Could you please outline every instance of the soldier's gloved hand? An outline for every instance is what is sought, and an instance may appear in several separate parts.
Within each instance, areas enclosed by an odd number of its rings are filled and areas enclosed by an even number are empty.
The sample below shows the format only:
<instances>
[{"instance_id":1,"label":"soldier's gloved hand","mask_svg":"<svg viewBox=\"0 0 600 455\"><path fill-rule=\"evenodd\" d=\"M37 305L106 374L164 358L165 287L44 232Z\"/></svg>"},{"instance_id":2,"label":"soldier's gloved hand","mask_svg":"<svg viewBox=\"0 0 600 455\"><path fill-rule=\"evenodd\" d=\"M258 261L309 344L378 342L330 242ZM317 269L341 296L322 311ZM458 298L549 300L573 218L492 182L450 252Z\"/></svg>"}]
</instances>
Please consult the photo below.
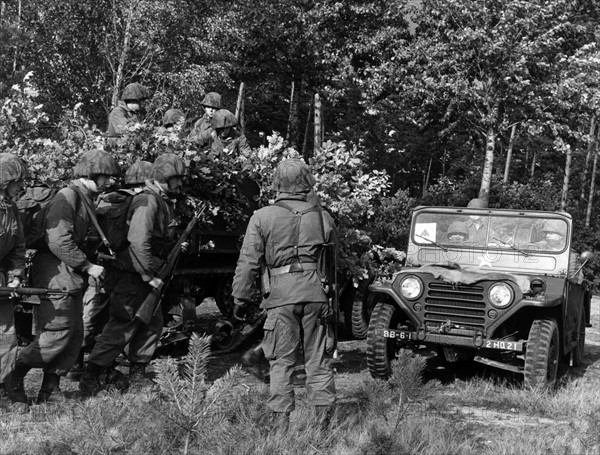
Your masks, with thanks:
<instances>
[{"instance_id":1,"label":"soldier's gloved hand","mask_svg":"<svg viewBox=\"0 0 600 455\"><path fill-rule=\"evenodd\" d=\"M87 273L92 277L96 279L102 279L104 276L105 270L103 266L98 265L94 264L90 264L86 270Z\"/></svg>"},{"instance_id":2,"label":"soldier's gloved hand","mask_svg":"<svg viewBox=\"0 0 600 455\"><path fill-rule=\"evenodd\" d=\"M189 247L189 242L182 242L180 246L181 252L186 253L188 251Z\"/></svg>"},{"instance_id":3,"label":"soldier's gloved hand","mask_svg":"<svg viewBox=\"0 0 600 455\"><path fill-rule=\"evenodd\" d=\"M249 307L250 303L237 300L236 300L234 305L233 314L233 318L238 321L245 322L247 318L247 311Z\"/></svg>"},{"instance_id":4,"label":"soldier's gloved hand","mask_svg":"<svg viewBox=\"0 0 600 455\"><path fill-rule=\"evenodd\" d=\"M147 283L155 289L160 289L163 285L164 284L162 280L159 278L157 277L155 277Z\"/></svg>"}]
</instances>

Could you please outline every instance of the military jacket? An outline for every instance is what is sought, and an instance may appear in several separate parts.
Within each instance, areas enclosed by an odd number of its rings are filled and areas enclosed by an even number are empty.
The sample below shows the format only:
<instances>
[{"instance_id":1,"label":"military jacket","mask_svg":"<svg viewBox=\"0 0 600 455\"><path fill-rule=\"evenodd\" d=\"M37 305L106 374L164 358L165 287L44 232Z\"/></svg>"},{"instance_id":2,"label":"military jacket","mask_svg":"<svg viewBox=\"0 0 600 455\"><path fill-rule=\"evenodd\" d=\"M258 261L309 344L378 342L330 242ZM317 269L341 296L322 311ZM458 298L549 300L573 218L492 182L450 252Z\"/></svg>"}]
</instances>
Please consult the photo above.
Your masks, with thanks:
<instances>
[{"instance_id":1,"label":"military jacket","mask_svg":"<svg viewBox=\"0 0 600 455\"><path fill-rule=\"evenodd\" d=\"M119 254L119 259L126 269L139 273L144 281L150 281L163 263L174 243L174 204L163 192L160 188L147 180L144 190L133 198L128 213L128 229L127 238L129 245L128 249Z\"/></svg>"},{"instance_id":2,"label":"military jacket","mask_svg":"<svg viewBox=\"0 0 600 455\"><path fill-rule=\"evenodd\" d=\"M120 100L115 108L109 113L108 126L106 136L108 137L107 141L110 146L116 145L117 140L126 130L127 125L138 121L138 117L136 113L128 109L126 104L124 101Z\"/></svg>"},{"instance_id":3,"label":"military jacket","mask_svg":"<svg viewBox=\"0 0 600 455\"><path fill-rule=\"evenodd\" d=\"M251 299L260 273L260 264L263 259L269 269L279 268L296 262L305 263L317 263L324 242L336 242L337 236L333 220L327 212L314 210L300 215L277 205L270 205L255 212L249 222L236 268L232 294L237 301L247 301ZM270 276L270 295L262 301L261 307L267 309L285 305L306 302L327 302L327 297L322 287L320 270L311 270ZM276 201L282 201L299 212L308 209L315 204L306 201L306 195L281 194Z\"/></svg>"},{"instance_id":4,"label":"military jacket","mask_svg":"<svg viewBox=\"0 0 600 455\"><path fill-rule=\"evenodd\" d=\"M205 113L199 120L195 122L194 126L188 137L189 140L194 142L202 146L208 145L210 143L212 131L211 120Z\"/></svg>"},{"instance_id":5,"label":"military jacket","mask_svg":"<svg viewBox=\"0 0 600 455\"><path fill-rule=\"evenodd\" d=\"M25 256L26 250L23 229L17 206L14 202L6 201L0 201L0 270L7 273L9 281L16 277L22 278L25 267Z\"/></svg>"}]
</instances>

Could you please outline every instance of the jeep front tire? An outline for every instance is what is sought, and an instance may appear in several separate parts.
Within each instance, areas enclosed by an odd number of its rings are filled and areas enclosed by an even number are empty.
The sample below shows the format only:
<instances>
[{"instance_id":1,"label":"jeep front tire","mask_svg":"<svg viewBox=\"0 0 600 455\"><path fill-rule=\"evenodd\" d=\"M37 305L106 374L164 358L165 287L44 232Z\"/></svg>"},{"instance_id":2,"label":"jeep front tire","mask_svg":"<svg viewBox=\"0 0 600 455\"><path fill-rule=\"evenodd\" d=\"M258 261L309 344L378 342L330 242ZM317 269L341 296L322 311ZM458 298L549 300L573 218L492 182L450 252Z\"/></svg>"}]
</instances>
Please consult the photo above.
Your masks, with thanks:
<instances>
[{"instance_id":1,"label":"jeep front tire","mask_svg":"<svg viewBox=\"0 0 600 455\"><path fill-rule=\"evenodd\" d=\"M394 304L382 301L378 301L375 306L370 319L367 336L367 346L366 355L368 368L371 376L375 378L386 379L390 377L392 372L391 367L391 361L395 358L396 354L397 341L392 338L385 338L381 335L382 330L390 329L395 329L398 323L399 315L399 311Z\"/></svg>"},{"instance_id":2,"label":"jeep front tire","mask_svg":"<svg viewBox=\"0 0 600 455\"><path fill-rule=\"evenodd\" d=\"M552 388L555 384L558 370L560 349L559 340L559 333L556 321L552 318L544 319L534 320L531 326L527 343L525 358L524 377L525 385L530 388Z\"/></svg>"}]
</instances>

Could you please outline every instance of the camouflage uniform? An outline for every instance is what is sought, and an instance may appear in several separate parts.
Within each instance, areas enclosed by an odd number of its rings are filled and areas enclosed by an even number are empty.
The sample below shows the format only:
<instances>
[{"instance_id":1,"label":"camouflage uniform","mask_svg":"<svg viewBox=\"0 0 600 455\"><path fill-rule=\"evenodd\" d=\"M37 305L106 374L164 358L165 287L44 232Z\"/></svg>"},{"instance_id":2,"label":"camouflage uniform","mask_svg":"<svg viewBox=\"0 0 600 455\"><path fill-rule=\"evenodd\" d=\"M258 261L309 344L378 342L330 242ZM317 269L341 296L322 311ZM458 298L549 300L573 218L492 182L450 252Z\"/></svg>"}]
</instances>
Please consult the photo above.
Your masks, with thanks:
<instances>
[{"instance_id":1,"label":"camouflage uniform","mask_svg":"<svg viewBox=\"0 0 600 455\"><path fill-rule=\"evenodd\" d=\"M68 295L42 299L34 318L36 336L33 342L20 350L11 383L12 392L18 394L26 400L23 389L23 379L31 368L44 368L44 378L38 401L45 401L58 385L60 376L65 375L75 362L83 340L82 298L87 282L87 270L91 267L97 267L92 264L84 251L85 240L92 226L90 215L86 209L84 198L92 209L95 195L80 178L57 193L44 209L44 229L43 245L34 257L31 270L32 279L31 284L35 287L68 290ZM119 169L113 157L106 152L92 151L84 154L74 171L76 177L106 175L118 175Z\"/></svg>"},{"instance_id":2,"label":"camouflage uniform","mask_svg":"<svg viewBox=\"0 0 600 455\"><path fill-rule=\"evenodd\" d=\"M210 144L211 138L213 132L212 119L206 112L200 119L196 121L188 138L189 141L196 143L201 147L204 147ZM205 108L221 109L221 96L215 92L211 92L206 94L200 105Z\"/></svg>"},{"instance_id":3,"label":"camouflage uniform","mask_svg":"<svg viewBox=\"0 0 600 455\"><path fill-rule=\"evenodd\" d=\"M0 153L0 286L5 286L15 278L22 279L25 267L25 241L22 224L16 204L4 192L9 181L16 180L22 180L27 173L26 169L22 162L16 157L7 153ZM15 334L13 305L9 298L0 297L0 383L4 383L7 377L14 367L17 353L17 339Z\"/></svg>"},{"instance_id":4,"label":"camouflage uniform","mask_svg":"<svg viewBox=\"0 0 600 455\"><path fill-rule=\"evenodd\" d=\"M237 156L243 153L249 153L251 150L248 144L245 136L236 129L238 122L234 114L225 109L221 109L214 113L211 123L212 129L216 131L217 138L210 137L210 147L212 152L218 156L223 153L227 155L232 155Z\"/></svg>"},{"instance_id":5,"label":"camouflage uniform","mask_svg":"<svg viewBox=\"0 0 600 455\"><path fill-rule=\"evenodd\" d=\"M109 113L107 132L106 131L107 140L106 144L108 149L114 148L117 144L117 140L126 131L127 126L140 121L139 113L133 111L128 108L126 101L136 101L140 102L150 97L149 91L145 87L138 83L133 83L127 85L123 91L121 99L113 110Z\"/></svg>"},{"instance_id":6,"label":"camouflage uniform","mask_svg":"<svg viewBox=\"0 0 600 455\"><path fill-rule=\"evenodd\" d=\"M134 316L152 289L149 284L154 278L172 247L174 234L172 223L174 216L174 204L156 182L166 182L170 176L182 176L185 172L183 161L174 155L166 154L158 157L152 168L152 180L147 180L145 189L133 198L128 214L129 226L127 237L129 244L128 248L118 254L117 268L119 268L109 290L110 296L110 316L89 357L86 370L80 382L80 390L86 395L95 395L99 390L98 378L102 369L110 365L129 343L128 356L131 363L130 378L137 380L144 375L146 366L151 360L162 332L163 322L162 311L157 311L148 324L144 324ZM161 174L165 163L175 162L170 175Z\"/></svg>"},{"instance_id":7,"label":"camouflage uniform","mask_svg":"<svg viewBox=\"0 0 600 455\"><path fill-rule=\"evenodd\" d=\"M324 241L335 239L335 227L331 216L312 202L307 202L307 196L315 181L305 164L300 160L285 160L276 169L274 185L279 193L275 203L256 212L252 217L247 228L233 283L233 294L236 305L241 306L251 299L253 286L259 276L261 260L265 260L270 272L270 294L260 305L267 310L262 347L267 358L270 362L270 395L268 406L274 412L287 414L294 409L294 391L292 377L296 363L296 355L302 345L307 376L306 388L309 401L318 407L329 406L335 401L335 390L333 374L326 351L326 328L320 324L320 319L328 310L327 297L323 290L317 262Z\"/></svg>"}]
</instances>

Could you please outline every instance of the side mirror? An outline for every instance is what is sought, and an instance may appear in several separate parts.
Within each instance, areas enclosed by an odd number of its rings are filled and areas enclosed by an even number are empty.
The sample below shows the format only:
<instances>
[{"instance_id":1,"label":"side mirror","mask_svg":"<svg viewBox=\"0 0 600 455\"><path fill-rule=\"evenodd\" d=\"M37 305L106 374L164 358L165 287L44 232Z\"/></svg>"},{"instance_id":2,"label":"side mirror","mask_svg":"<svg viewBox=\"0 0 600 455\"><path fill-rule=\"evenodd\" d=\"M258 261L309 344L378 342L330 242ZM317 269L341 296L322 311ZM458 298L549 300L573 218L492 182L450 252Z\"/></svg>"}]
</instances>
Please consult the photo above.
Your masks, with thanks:
<instances>
[{"instance_id":1,"label":"side mirror","mask_svg":"<svg viewBox=\"0 0 600 455\"><path fill-rule=\"evenodd\" d=\"M593 252L589 251L584 251L580 256L580 258L583 264L593 261L595 256Z\"/></svg>"}]
</instances>

